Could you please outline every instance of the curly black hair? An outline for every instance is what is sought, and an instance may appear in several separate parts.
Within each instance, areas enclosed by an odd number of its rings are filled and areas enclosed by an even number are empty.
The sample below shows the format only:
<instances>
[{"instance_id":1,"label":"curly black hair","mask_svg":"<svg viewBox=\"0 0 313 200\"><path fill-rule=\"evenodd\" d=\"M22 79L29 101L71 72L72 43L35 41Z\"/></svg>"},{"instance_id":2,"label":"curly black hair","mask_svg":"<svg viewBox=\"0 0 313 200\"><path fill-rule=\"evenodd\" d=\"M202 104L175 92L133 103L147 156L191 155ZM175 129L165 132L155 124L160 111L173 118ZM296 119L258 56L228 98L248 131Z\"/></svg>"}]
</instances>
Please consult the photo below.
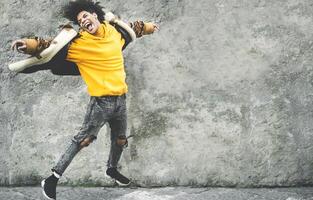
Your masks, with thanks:
<instances>
[{"instance_id":1,"label":"curly black hair","mask_svg":"<svg viewBox=\"0 0 313 200\"><path fill-rule=\"evenodd\" d=\"M63 16L78 25L77 16L81 11L86 11L92 13L96 13L100 22L104 21L104 17L105 13L102 9L103 8L100 4L100 2L94 2L91 0L78 0L74 1L70 1L68 4L64 6L62 10L63 12Z\"/></svg>"}]
</instances>

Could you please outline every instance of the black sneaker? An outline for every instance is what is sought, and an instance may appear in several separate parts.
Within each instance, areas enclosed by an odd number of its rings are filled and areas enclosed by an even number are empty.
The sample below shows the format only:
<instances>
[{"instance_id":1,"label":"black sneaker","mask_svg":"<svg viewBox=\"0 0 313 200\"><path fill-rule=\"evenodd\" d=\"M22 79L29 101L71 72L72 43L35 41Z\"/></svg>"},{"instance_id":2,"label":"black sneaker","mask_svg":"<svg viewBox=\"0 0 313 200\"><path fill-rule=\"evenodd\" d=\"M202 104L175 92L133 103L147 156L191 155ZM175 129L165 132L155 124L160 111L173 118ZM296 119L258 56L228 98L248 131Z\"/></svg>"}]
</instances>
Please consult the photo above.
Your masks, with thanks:
<instances>
[{"instance_id":1,"label":"black sneaker","mask_svg":"<svg viewBox=\"0 0 313 200\"><path fill-rule=\"evenodd\" d=\"M45 179L41 182L41 185L43 189L43 194L47 199L51 200L55 200L56 198L56 189L57 183L59 179L55 176L52 174L51 176Z\"/></svg>"},{"instance_id":2,"label":"black sneaker","mask_svg":"<svg viewBox=\"0 0 313 200\"><path fill-rule=\"evenodd\" d=\"M109 168L106 170L106 174L112 178L115 179L116 182L121 186L127 186L131 183L130 179L129 179L120 173L118 172L116 168Z\"/></svg>"}]
</instances>

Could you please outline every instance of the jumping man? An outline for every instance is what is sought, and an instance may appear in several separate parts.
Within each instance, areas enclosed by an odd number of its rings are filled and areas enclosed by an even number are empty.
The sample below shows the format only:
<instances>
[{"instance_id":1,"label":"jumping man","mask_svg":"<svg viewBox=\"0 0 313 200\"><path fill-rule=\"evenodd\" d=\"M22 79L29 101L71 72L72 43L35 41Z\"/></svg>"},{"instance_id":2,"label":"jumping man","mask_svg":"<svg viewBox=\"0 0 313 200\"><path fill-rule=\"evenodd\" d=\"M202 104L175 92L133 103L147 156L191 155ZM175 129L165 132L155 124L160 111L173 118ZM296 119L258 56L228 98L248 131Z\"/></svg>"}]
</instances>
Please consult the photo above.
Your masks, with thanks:
<instances>
[{"instance_id":1,"label":"jumping man","mask_svg":"<svg viewBox=\"0 0 313 200\"><path fill-rule=\"evenodd\" d=\"M42 181L43 193L49 199L56 199L56 190L57 182L78 152L83 148L87 146L96 138L101 127L108 121L111 131L111 146L107 166L106 174L116 180L119 185L129 185L131 181L117 170L117 165L120 159L124 146L127 145L126 128L127 123L126 108L126 101L127 85L125 81L126 76L124 68L124 64L122 50L125 44L125 39L121 33L113 26L103 19L105 14L98 2L96 3L91 0L78 0L69 2L64 8L64 16L80 26L80 31L77 36L72 40L68 46L66 60L75 63L79 70L80 74L87 86L90 98L83 124L80 130L72 139L70 144L57 163L52 169L52 175ZM158 28L154 23L145 23L141 21L137 21L129 24L138 38L144 35L153 33ZM23 53L28 53L31 48L24 38L13 42L12 47ZM49 46L49 42L45 40L40 40L35 48L35 54Z\"/></svg>"}]
</instances>

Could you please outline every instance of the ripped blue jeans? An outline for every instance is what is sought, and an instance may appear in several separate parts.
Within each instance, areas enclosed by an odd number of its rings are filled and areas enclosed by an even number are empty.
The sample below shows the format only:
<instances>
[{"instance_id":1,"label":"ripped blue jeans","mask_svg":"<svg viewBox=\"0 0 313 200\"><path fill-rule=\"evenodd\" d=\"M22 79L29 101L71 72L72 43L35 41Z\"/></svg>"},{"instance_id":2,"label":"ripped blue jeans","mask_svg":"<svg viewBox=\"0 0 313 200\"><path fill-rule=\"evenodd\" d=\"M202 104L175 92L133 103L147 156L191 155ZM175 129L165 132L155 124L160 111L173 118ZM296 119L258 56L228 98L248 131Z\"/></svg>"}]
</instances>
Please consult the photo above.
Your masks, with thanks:
<instances>
[{"instance_id":1,"label":"ripped blue jeans","mask_svg":"<svg viewBox=\"0 0 313 200\"><path fill-rule=\"evenodd\" d=\"M117 144L117 138L126 138L127 119L126 104L126 94L119 96L110 96L96 97L92 96L88 105L87 110L83 124L80 130L72 139L70 144L55 166L51 169L54 171L61 175L62 175L71 162L75 156L81 149L80 145L83 140L89 137L92 140L96 139L99 131L107 121L111 130L111 145L109 157L107 164L108 167L117 167L118 162L121 156L123 150L123 146Z\"/></svg>"}]
</instances>

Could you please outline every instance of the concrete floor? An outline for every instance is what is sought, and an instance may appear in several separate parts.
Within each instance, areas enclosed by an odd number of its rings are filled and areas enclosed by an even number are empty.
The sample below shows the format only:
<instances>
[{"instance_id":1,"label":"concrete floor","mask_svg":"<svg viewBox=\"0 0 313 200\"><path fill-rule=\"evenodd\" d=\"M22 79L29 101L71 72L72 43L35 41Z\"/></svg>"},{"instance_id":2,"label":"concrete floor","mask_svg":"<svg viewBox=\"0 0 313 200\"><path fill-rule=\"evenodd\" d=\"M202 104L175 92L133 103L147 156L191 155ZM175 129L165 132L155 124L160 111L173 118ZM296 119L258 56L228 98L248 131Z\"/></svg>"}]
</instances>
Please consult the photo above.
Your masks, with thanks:
<instances>
[{"instance_id":1,"label":"concrete floor","mask_svg":"<svg viewBox=\"0 0 313 200\"><path fill-rule=\"evenodd\" d=\"M151 189L145 188L138 188L134 189L128 188L111 188L95 187L91 188L75 187L58 187L57 199L60 200L132 200L313 200L313 187L291 188L269 188L249 189L227 188L200 188L178 187L155 188ZM44 198L41 193L41 187L0 187L0 200L43 200Z\"/></svg>"}]
</instances>

